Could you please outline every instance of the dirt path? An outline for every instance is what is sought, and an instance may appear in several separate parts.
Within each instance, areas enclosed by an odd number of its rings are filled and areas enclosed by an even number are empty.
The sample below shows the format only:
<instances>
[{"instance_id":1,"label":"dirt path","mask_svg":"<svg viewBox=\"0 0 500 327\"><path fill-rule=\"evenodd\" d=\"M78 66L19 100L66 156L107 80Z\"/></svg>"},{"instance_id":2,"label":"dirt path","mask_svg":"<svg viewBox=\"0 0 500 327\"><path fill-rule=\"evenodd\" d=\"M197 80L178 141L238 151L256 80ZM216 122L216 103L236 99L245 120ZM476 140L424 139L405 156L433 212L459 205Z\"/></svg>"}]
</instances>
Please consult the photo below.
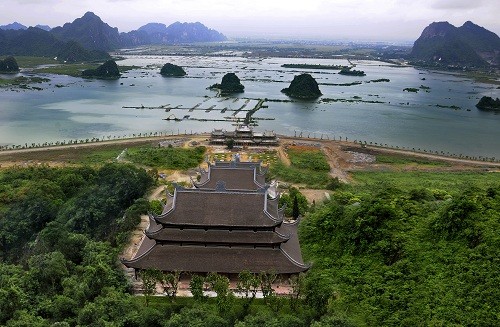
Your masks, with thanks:
<instances>
[{"instance_id":1,"label":"dirt path","mask_svg":"<svg viewBox=\"0 0 500 327\"><path fill-rule=\"evenodd\" d=\"M137 252L141 244L144 237L144 231L149 225L149 219L148 215L141 215L141 220L140 224L136 226L135 230L131 234L129 243L124 250L120 256L120 257L124 258L128 260L132 258ZM162 185L154 189L147 197L149 201L162 198L162 194L166 186Z\"/></svg>"},{"instance_id":2,"label":"dirt path","mask_svg":"<svg viewBox=\"0 0 500 327\"><path fill-rule=\"evenodd\" d=\"M291 162L289 158L284 149L284 145L285 146L288 144L283 144L278 147L277 151L279 158L286 166L290 166L291 164Z\"/></svg>"},{"instance_id":3,"label":"dirt path","mask_svg":"<svg viewBox=\"0 0 500 327\"><path fill-rule=\"evenodd\" d=\"M350 180L350 178L346 171L347 168L350 168L346 159L346 153L341 150L339 145L328 144L321 147L323 151L327 157L328 162L330 166L330 176L334 178L338 178L341 182L348 183Z\"/></svg>"}]
</instances>

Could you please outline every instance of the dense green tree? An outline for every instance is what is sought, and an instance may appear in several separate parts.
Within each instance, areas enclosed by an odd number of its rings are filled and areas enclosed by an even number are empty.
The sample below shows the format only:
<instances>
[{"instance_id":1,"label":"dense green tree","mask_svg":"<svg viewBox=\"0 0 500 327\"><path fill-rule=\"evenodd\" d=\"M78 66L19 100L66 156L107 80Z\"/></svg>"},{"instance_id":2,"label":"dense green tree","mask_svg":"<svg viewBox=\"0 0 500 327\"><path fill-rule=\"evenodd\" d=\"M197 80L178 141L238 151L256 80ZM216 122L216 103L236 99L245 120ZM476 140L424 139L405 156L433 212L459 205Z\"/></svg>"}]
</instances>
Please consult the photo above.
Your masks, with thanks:
<instances>
[{"instance_id":1,"label":"dense green tree","mask_svg":"<svg viewBox=\"0 0 500 327\"><path fill-rule=\"evenodd\" d=\"M214 311L211 307L204 305L198 305L190 309L187 307L182 309L180 313L172 315L172 317L165 323L165 327L183 327L187 326L196 327L220 327L229 326L229 323L223 318L217 315L216 311Z\"/></svg>"},{"instance_id":2,"label":"dense green tree","mask_svg":"<svg viewBox=\"0 0 500 327\"><path fill-rule=\"evenodd\" d=\"M169 273L167 272L162 272L160 276L160 282L162 286L163 290L166 294L166 295L172 299L174 299L175 298L177 294L180 277L180 272Z\"/></svg>"},{"instance_id":3,"label":"dense green tree","mask_svg":"<svg viewBox=\"0 0 500 327\"><path fill-rule=\"evenodd\" d=\"M294 215L294 207L295 205L298 212L297 218L299 215L303 215L307 212L309 205L307 199L298 189L294 187L290 187L287 193L283 193L280 197L279 202L280 206L286 205L285 212L285 216L290 217L296 218Z\"/></svg>"},{"instance_id":4,"label":"dense green tree","mask_svg":"<svg viewBox=\"0 0 500 327\"><path fill-rule=\"evenodd\" d=\"M204 297L203 293L203 289L205 281L205 277L195 274L194 273L191 277L190 283L189 285L190 291L194 299L198 301L203 299Z\"/></svg>"},{"instance_id":5,"label":"dense green tree","mask_svg":"<svg viewBox=\"0 0 500 327\"><path fill-rule=\"evenodd\" d=\"M229 288L230 283L228 277L221 275L212 272L208 274L205 280L209 285L211 290L216 293L216 302L219 313L224 313L228 311L233 301L234 297L232 293Z\"/></svg>"},{"instance_id":6,"label":"dense green tree","mask_svg":"<svg viewBox=\"0 0 500 327\"><path fill-rule=\"evenodd\" d=\"M8 56L10 57L6 57L4 60L0 60L0 73L14 73L19 72L19 67L17 62L15 58L11 56Z\"/></svg>"},{"instance_id":7,"label":"dense green tree","mask_svg":"<svg viewBox=\"0 0 500 327\"><path fill-rule=\"evenodd\" d=\"M294 315L287 315L289 314L281 315L276 315L275 313L265 312L260 312L255 315L250 315L246 316L244 320L236 323L234 327L296 327L307 326L303 319Z\"/></svg>"},{"instance_id":8,"label":"dense green tree","mask_svg":"<svg viewBox=\"0 0 500 327\"><path fill-rule=\"evenodd\" d=\"M27 310L17 310L13 318L6 323L5 327L49 327L50 323L46 320L39 316L38 316Z\"/></svg>"}]
</instances>

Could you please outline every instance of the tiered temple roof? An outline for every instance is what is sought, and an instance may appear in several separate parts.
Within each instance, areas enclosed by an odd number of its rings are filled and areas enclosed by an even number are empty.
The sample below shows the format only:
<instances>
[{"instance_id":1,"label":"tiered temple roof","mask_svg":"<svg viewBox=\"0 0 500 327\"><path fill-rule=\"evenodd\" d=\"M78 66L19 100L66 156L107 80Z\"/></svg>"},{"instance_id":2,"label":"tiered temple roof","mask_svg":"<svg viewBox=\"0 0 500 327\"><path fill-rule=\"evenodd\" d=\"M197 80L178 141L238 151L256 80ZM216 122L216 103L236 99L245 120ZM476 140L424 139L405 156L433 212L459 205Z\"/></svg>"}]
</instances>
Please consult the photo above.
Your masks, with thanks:
<instances>
[{"instance_id":1,"label":"tiered temple roof","mask_svg":"<svg viewBox=\"0 0 500 327\"><path fill-rule=\"evenodd\" d=\"M208 164L208 170L201 170L199 181L193 181L193 183L196 188L211 189L215 189L218 181L225 181L225 187L229 190L250 190L255 191L264 187L266 183L265 178L266 170L262 169L259 162L238 162L234 161L230 162L216 161L215 164Z\"/></svg>"},{"instance_id":2,"label":"tiered temple roof","mask_svg":"<svg viewBox=\"0 0 500 327\"><path fill-rule=\"evenodd\" d=\"M145 236L135 257L130 260L122 260L125 265L139 270L153 268L165 271L175 271L201 273L213 272L233 274L246 270L256 273L264 271L273 271L280 274L293 274L307 270L308 266L303 264L297 233L297 222L291 223L283 221L283 208L278 208L278 198L270 198L268 187L258 187L256 176L261 164L216 164L210 167L200 189L188 189L177 187L165 206L161 215L150 215L150 225L145 232Z\"/></svg>"}]
</instances>

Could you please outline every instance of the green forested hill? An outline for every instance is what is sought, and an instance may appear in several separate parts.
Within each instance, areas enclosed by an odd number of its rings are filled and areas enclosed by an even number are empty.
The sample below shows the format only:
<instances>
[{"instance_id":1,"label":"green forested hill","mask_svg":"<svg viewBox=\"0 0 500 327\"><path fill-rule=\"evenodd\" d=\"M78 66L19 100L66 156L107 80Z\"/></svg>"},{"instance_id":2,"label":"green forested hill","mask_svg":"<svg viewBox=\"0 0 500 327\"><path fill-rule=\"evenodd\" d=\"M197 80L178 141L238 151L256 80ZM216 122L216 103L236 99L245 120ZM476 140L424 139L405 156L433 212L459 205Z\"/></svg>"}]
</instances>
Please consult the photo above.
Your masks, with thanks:
<instances>
[{"instance_id":1,"label":"green forested hill","mask_svg":"<svg viewBox=\"0 0 500 327\"><path fill-rule=\"evenodd\" d=\"M336 193L330 202L318 208L305 220L301 227L302 246L307 258L313 262L313 267L308 276L309 280L316 280L318 290L330 294L323 299L324 310L334 315L341 311L347 314L354 326L494 326L500 323L500 292L497 286L500 282L500 237L498 231L500 227L500 179L497 174L397 173L386 173L394 182L384 182L384 173L375 173L376 179L370 179L370 173L363 173L364 180L367 184ZM410 179L414 181L408 187L405 181Z\"/></svg>"},{"instance_id":2,"label":"green forested hill","mask_svg":"<svg viewBox=\"0 0 500 327\"><path fill-rule=\"evenodd\" d=\"M29 56L47 57L52 58L56 57L60 61L69 61L67 62L83 61L100 60L110 58L110 56L105 52L84 49L80 44L73 41L65 42L58 39L51 33L38 28L31 27L26 30L0 30L0 55Z\"/></svg>"},{"instance_id":3,"label":"green forested hill","mask_svg":"<svg viewBox=\"0 0 500 327\"><path fill-rule=\"evenodd\" d=\"M304 258L314 264L289 298L235 299L229 294L214 299L153 297L147 305L143 297L133 297L117 260L120 249L139 220L139 214L149 210L149 203L141 197L154 180L144 171L129 165L108 164L100 168L14 168L0 171L0 325L9 326L232 326L244 327L409 326L499 326L500 236L500 178L498 173L354 172L352 185L339 186L328 203L313 205L310 213L306 213L299 228Z\"/></svg>"}]
</instances>

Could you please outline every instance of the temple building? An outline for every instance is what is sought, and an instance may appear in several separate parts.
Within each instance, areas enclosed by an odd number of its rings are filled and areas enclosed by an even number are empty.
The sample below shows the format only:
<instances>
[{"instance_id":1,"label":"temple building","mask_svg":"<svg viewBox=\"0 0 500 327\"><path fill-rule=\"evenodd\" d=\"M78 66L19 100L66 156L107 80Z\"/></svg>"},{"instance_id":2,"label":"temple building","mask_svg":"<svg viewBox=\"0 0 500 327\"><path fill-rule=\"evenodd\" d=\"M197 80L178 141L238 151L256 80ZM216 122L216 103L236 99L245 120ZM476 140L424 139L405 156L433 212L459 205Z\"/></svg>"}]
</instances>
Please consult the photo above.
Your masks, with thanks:
<instances>
[{"instance_id":1,"label":"temple building","mask_svg":"<svg viewBox=\"0 0 500 327\"><path fill-rule=\"evenodd\" d=\"M127 267L142 270L150 268L166 271L174 271L205 274L211 272L235 276L245 269L253 273L272 272L286 276L306 271L309 267L303 263L297 232L298 221L286 222L283 215L284 208L279 208L276 194L265 183L265 172L258 163L227 163L217 162L201 173L201 177L191 189L176 187L173 194L169 196L167 202L161 215L150 215L150 223L137 253L131 260L121 260Z\"/></svg>"},{"instance_id":2,"label":"temple building","mask_svg":"<svg viewBox=\"0 0 500 327\"><path fill-rule=\"evenodd\" d=\"M220 129L213 130L211 134L210 143L216 145L225 145L230 138L234 141L234 145L241 146L274 146L278 145L278 139L275 132L271 131L259 132L254 132L249 126L245 125L239 125L235 130L231 132Z\"/></svg>"},{"instance_id":3,"label":"temple building","mask_svg":"<svg viewBox=\"0 0 500 327\"><path fill-rule=\"evenodd\" d=\"M215 189L218 182L223 180L227 190L239 190L256 191L259 189L267 187L266 186L265 176L268 170L261 167L260 163L256 162L245 162L233 161L229 162L221 161L215 161L215 164L208 163L208 170L200 170L199 181L192 180L194 187L201 189Z\"/></svg>"}]
</instances>

